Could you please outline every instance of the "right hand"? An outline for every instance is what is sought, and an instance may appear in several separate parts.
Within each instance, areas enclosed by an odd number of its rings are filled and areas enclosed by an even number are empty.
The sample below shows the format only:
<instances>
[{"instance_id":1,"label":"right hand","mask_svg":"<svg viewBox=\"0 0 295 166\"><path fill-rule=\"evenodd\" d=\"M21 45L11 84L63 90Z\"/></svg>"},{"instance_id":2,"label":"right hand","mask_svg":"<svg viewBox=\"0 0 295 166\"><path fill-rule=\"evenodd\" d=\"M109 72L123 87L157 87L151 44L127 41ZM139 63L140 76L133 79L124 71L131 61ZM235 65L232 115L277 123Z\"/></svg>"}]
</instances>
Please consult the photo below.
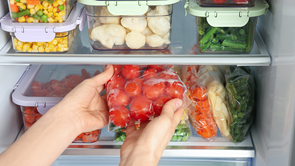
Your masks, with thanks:
<instances>
[{"instance_id":1,"label":"right hand","mask_svg":"<svg viewBox=\"0 0 295 166\"><path fill-rule=\"evenodd\" d=\"M136 130L136 127L134 121L130 122L130 123L127 127L126 133L127 137L123 144L121 148L120 155L121 159L120 166L129 165L127 166L134 165L157 165L161 157L163 152L170 141L173 135L176 128L182 117L183 113L183 109L177 109L182 105L182 101L179 99L172 99L165 104L162 110L162 114L149 122L144 122L140 124L140 130Z\"/></svg>"}]
</instances>

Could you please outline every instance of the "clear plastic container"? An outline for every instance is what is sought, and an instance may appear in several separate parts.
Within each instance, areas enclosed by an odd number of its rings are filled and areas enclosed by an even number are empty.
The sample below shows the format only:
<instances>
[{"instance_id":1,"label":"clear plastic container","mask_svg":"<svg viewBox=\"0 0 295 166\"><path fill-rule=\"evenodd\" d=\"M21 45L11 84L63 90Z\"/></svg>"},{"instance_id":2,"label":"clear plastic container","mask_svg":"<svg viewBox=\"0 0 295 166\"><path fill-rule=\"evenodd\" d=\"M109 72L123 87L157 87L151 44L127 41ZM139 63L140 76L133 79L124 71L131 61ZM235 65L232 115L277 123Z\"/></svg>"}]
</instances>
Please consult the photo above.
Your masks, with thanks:
<instances>
[{"instance_id":1,"label":"clear plastic container","mask_svg":"<svg viewBox=\"0 0 295 166\"><path fill-rule=\"evenodd\" d=\"M80 83L84 80L100 73L99 69L102 67L95 65L31 65L28 69L26 74L21 78L17 89L13 92L12 97L13 102L21 107L25 129L27 130L38 120L51 108L60 102L64 96L68 93ZM98 140L101 132L99 129L94 131L82 133L76 138L74 142L94 142Z\"/></svg>"},{"instance_id":2,"label":"clear plastic container","mask_svg":"<svg viewBox=\"0 0 295 166\"><path fill-rule=\"evenodd\" d=\"M243 53L248 53L252 50L254 43L254 39L255 31L256 27L257 17L253 18L250 18L246 25L242 27L213 27L209 25L206 18L202 17L196 17L197 29L197 45L200 52L205 53L238 53L236 54Z\"/></svg>"},{"instance_id":3,"label":"clear plastic container","mask_svg":"<svg viewBox=\"0 0 295 166\"><path fill-rule=\"evenodd\" d=\"M67 18L72 9L76 2L76 0L8 0L9 7L11 18L12 18L14 22L27 23L60 23L64 22Z\"/></svg>"},{"instance_id":4,"label":"clear plastic container","mask_svg":"<svg viewBox=\"0 0 295 166\"><path fill-rule=\"evenodd\" d=\"M56 52L58 53L67 52L69 49L78 31L79 27L77 26L76 28L70 31L66 32L57 33L56 32L55 37L52 41L48 42L23 42L19 40L16 38L14 33L9 33L11 34L13 47L16 52L36 52L41 53L45 52L48 53L52 53Z\"/></svg>"},{"instance_id":5,"label":"clear plastic container","mask_svg":"<svg viewBox=\"0 0 295 166\"><path fill-rule=\"evenodd\" d=\"M43 116L38 112L37 107L25 107L21 106L21 111L22 111L24 126L26 132L35 122L36 122ZM96 142L99 138L101 131L102 130L93 130L95 131L81 133L81 134L77 136L73 142Z\"/></svg>"},{"instance_id":6,"label":"clear plastic container","mask_svg":"<svg viewBox=\"0 0 295 166\"><path fill-rule=\"evenodd\" d=\"M255 4L255 0L197 0L197 2L200 6L205 7L253 7Z\"/></svg>"},{"instance_id":7,"label":"clear plastic container","mask_svg":"<svg viewBox=\"0 0 295 166\"><path fill-rule=\"evenodd\" d=\"M86 5L88 25L89 31L90 42L93 48L99 50L137 50L139 49L144 50L161 49L165 49L169 47L170 41L172 5L149 6L148 11L143 15L127 16L113 15L109 12L107 7L103 6L92 6Z\"/></svg>"}]
</instances>

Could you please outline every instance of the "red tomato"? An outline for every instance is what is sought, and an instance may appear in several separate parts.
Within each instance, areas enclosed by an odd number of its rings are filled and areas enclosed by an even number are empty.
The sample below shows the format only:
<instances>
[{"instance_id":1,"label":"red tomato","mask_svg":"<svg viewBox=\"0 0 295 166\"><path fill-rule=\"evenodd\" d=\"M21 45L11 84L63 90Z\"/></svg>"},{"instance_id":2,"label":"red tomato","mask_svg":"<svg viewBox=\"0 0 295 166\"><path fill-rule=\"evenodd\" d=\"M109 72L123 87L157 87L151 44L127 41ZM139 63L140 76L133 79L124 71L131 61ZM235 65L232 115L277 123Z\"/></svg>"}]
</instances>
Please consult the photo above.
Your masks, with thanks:
<instances>
[{"instance_id":1,"label":"red tomato","mask_svg":"<svg viewBox=\"0 0 295 166\"><path fill-rule=\"evenodd\" d=\"M158 76L157 70L153 68L151 68L146 70L142 73L144 74L141 76L145 79L157 78Z\"/></svg>"},{"instance_id":2,"label":"red tomato","mask_svg":"<svg viewBox=\"0 0 295 166\"><path fill-rule=\"evenodd\" d=\"M139 96L137 95L141 94L141 85L143 84L138 83L133 80L131 80L127 82L125 86L126 94L127 92L128 96L132 97Z\"/></svg>"},{"instance_id":3,"label":"red tomato","mask_svg":"<svg viewBox=\"0 0 295 166\"><path fill-rule=\"evenodd\" d=\"M144 93L147 97L148 98L154 100L161 96L163 93L164 95L165 87L165 82L155 79L150 79L152 80L145 81L143 85L143 95Z\"/></svg>"},{"instance_id":4,"label":"red tomato","mask_svg":"<svg viewBox=\"0 0 295 166\"><path fill-rule=\"evenodd\" d=\"M170 96L162 96L156 100L153 104L153 108L155 113L155 116L159 116L161 114L162 110L163 107L165 103L169 101L171 98Z\"/></svg>"},{"instance_id":5,"label":"red tomato","mask_svg":"<svg viewBox=\"0 0 295 166\"><path fill-rule=\"evenodd\" d=\"M221 4L227 1L228 0L212 0L213 3L217 4Z\"/></svg>"},{"instance_id":6,"label":"red tomato","mask_svg":"<svg viewBox=\"0 0 295 166\"><path fill-rule=\"evenodd\" d=\"M177 98L182 99L185 91L184 85L180 82L179 81L175 81L173 82L168 82L166 90L166 93L167 95L172 97L173 98Z\"/></svg>"},{"instance_id":7,"label":"red tomato","mask_svg":"<svg viewBox=\"0 0 295 166\"><path fill-rule=\"evenodd\" d=\"M142 87L144 80L140 78L136 78L132 80Z\"/></svg>"},{"instance_id":8,"label":"red tomato","mask_svg":"<svg viewBox=\"0 0 295 166\"><path fill-rule=\"evenodd\" d=\"M248 4L250 0L233 0L234 3L239 4Z\"/></svg>"},{"instance_id":9,"label":"red tomato","mask_svg":"<svg viewBox=\"0 0 295 166\"><path fill-rule=\"evenodd\" d=\"M27 18L31 17L27 15L24 16L27 21Z\"/></svg>"},{"instance_id":10,"label":"red tomato","mask_svg":"<svg viewBox=\"0 0 295 166\"><path fill-rule=\"evenodd\" d=\"M165 70L159 73L159 78L166 79L178 79L178 75L172 70Z\"/></svg>"},{"instance_id":11,"label":"red tomato","mask_svg":"<svg viewBox=\"0 0 295 166\"><path fill-rule=\"evenodd\" d=\"M140 69L146 69L148 66L149 65L139 65Z\"/></svg>"},{"instance_id":12,"label":"red tomato","mask_svg":"<svg viewBox=\"0 0 295 166\"><path fill-rule=\"evenodd\" d=\"M133 79L139 76L140 70L139 66L135 65L125 65L123 68L122 73L125 78L129 79Z\"/></svg>"},{"instance_id":13,"label":"red tomato","mask_svg":"<svg viewBox=\"0 0 295 166\"><path fill-rule=\"evenodd\" d=\"M123 71L122 70L123 65L113 65L114 73L114 75L118 74Z\"/></svg>"},{"instance_id":14,"label":"red tomato","mask_svg":"<svg viewBox=\"0 0 295 166\"><path fill-rule=\"evenodd\" d=\"M131 120L131 117L129 111L126 107L122 106L117 106L115 107L110 109L109 114L110 121L120 128L125 127L128 125Z\"/></svg>"},{"instance_id":15,"label":"red tomato","mask_svg":"<svg viewBox=\"0 0 295 166\"><path fill-rule=\"evenodd\" d=\"M152 117L153 113L152 101L145 96L143 95L141 95L134 98L133 99L130 104L130 107L131 117L136 121L144 122L147 121Z\"/></svg>"},{"instance_id":16,"label":"red tomato","mask_svg":"<svg viewBox=\"0 0 295 166\"><path fill-rule=\"evenodd\" d=\"M106 84L107 91L111 90L112 89L123 89L125 85L126 81L124 77L120 75L114 75Z\"/></svg>"},{"instance_id":17,"label":"red tomato","mask_svg":"<svg viewBox=\"0 0 295 166\"><path fill-rule=\"evenodd\" d=\"M157 70L158 72L166 69L172 68L173 65L148 65L149 68L153 68Z\"/></svg>"},{"instance_id":18,"label":"red tomato","mask_svg":"<svg viewBox=\"0 0 295 166\"><path fill-rule=\"evenodd\" d=\"M124 90L120 89L111 89L109 93L107 99L108 97L108 106L110 107L114 106L119 105L127 106L129 104L130 100L128 96L125 92Z\"/></svg>"}]
</instances>

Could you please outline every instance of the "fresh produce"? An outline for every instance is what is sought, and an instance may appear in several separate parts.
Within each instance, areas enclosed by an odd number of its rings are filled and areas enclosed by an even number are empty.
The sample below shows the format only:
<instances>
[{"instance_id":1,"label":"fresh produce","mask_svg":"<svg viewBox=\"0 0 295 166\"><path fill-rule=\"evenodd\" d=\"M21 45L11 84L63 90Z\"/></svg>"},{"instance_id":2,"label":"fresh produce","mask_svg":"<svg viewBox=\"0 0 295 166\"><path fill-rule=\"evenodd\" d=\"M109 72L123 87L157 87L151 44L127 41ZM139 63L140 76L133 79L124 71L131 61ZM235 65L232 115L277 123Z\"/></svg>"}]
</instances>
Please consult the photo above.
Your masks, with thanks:
<instances>
[{"instance_id":1,"label":"fresh produce","mask_svg":"<svg viewBox=\"0 0 295 166\"><path fill-rule=\"evenodd\" d=\"M138 125L142 122L148 121L160 115L164 104L171 99L177 98L184 99L184 105L187 103L184 97L186 92L186 88L178 76L171 67L171 65L122 65L114 65L115 73L111 79L106 83L107 99L108 106L110 110L110 122L114 125L109 125L111 131L128 126L129 122L133 119Z\"/></svg>"},{"instance_id":2,"label":"fresh produce","mask_svg":"<svg viewBox=\"0 0 295 166\"><path fill-rule=\"evenodd\" d=\"M30 23L60 23L64 22L68 13L69 13L75 2L75 0L65 1L67 0L9 0L9 3L11 15L12 19L14 19L18 22L23 23L23 22Z\"/></svg>"},{"instance_id":3,"label":"fresh produce","mask_svg":"<svg viewBox=\"0 0 295 166\"><path fill-rule=\"evenodd\" d=\"M228 0L212 0L213 3L217 4L221 4L227 1Z\"/></svg>"},{"instance_id":4,"label":"fresh produce","mask_svg":"<svg viewBox=\"0 0 295 166\"><path fill-rule=\"evenodd\" d=\"M197 0L198 4L202 6L207 6L222 7L222 6L225 7L231 7L229 6L238 7L250 7L254 6L254 2L251 2L255 0L250 1L252 0Z\"/></svg>"},{"instance_id":5,"label":"fresh produce","mask_svg":"<svg viewBox=\"0 0 295 166\"><path fill-rule=\"evenodd\" d=\"M229 108L228 103L226 90L223 84L224 80L224 76L220 71L218 66L207 65L203 65L199 67L199 72L198 70L199 78L200 80L207 89L208 94L208 98L212 109L213 117L223 137L228 138L226 139L232 140L232 137L230 133L230 124L232 123L232 119L231 117Z\"/></svg>"},{"instance_id":6,"label":"fresh produce","mask_svg":"<svg viewBox=\"0 0 295 166\"><path fill-rule=\"evenodd\" d=\"M19 40L15 37L13 37L13 45L14 49L18 52L38 52L42 53L44 52L48 53L49 52L64 52L68 51L72 42L77 31L77 29L74 30L69 32L56 33L56 35L54 39L52 41L48 42L23 42Z\"/></svg>"},{"instance_id":7,"label":"fresh produce","mask_svg":"<svg viewBox=\"0 0 295 166\"><path fill-rule=\"evenodd\" d=\"M240 52L241 53L245 52L247 53L251 51L253 46L253 42L254 30L253 21L251 18L249 21L245 26L241 27L213 27L208 24L206 18L198 17L197 20L198 34L198 38L199 50L202 52L213 52L232 53L236 53Z\"/></svg>"},{"instance_id":8,"label":"fresh produce","mask_svg":"<svg viewBox=\"0 0 295 166\"><path fill-rule=\"evenodd\" d=\"M189 124L187 121L181 121L176 128L174 133L171 139L171 141L187 141L188 138L192 136L191 135Z\"/></svg>"},{"instance_id":9,"label":"fresh produce","mask_svg":"<svg viewBox=\"0 0 295 166\"><path fill-rule=\"evenodd\" d=\"M189 118L194 130L197 133L204 138L210 141L212 141L216 138L217 134L217 128L216 123L213 118L212 110L211 110L207 94L207 92L206 88L202 85L200 83L197 76L197 71L195 66L189 65L187 66L183 66L182 69L183 75L183 79L186 85L188 90L187 93L188 96L192 101L191 105L188 108L189 113Z\"/></svg>"},{"instance_id":10,"label":"fresh produce","mask_svg":"<svg viewBox=\"0 0 295 166\"><path fill-rule=\"evenodd\" d=\"M89 32L90 39L94 42L96 41L103 46L101 48L114 49L120 49L124 48L137 49L147 49L151 48L162 49L167 47L170 42L170 27L171 29L170 20L171 16L169 10L170 6L162 6L150 7L146 15L142 16L126 16L122 17L113 15L108 11L107 7L98 7L100 12L95 14L95 16L100 16L97 18L93 18L94 20L93 26ZM94 43L94 47L97 48L98 43Z\"/></svg>"},{"instance_id":11,"label":"fresh produce","mask_svg":"<svg viewBox=\"0 0 295 166\"><path fill-rule=\"evenodd\" d=\"M244 138L248 131L253 121L254 117L253 106L254 108L254 81L253 77L250 72L250 69L245 67L236 67L235 69L231 69L229 73L225 75L226 77L226 89L228 96L230 111L233 121L230 126L230 132L233 138L233 142L241 142Z\"/></svg>"}]
</instances>

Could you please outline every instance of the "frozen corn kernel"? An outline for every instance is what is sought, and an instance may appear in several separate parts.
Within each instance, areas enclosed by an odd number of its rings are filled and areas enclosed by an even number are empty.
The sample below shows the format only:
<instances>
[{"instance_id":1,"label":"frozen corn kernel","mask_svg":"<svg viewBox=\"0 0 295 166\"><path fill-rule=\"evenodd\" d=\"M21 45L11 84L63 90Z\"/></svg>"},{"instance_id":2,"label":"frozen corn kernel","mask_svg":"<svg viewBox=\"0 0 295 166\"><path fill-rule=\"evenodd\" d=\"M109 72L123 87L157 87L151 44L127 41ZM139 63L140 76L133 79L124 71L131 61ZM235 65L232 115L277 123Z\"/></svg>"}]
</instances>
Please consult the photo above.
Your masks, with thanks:
<instances>
[{"instance_id":1,"label":"frozen corn kernel","mask_svg":"<svg viewBox=\"0 0 295 166\"><path fill-rule=\"evenodd\" d=\"M45 10L42 12L47 15L49 13L47 12L49 11Z\"/></svg>"},{"instance_id":2,"label":"frozen corn kernel","mask_svg":"<svg viewBox=\"0 0 295 166\"><path fill-rule=\"evenodd\" d=\"M57 2L59 5L63 5L63 1L61 0L57 0Z\"/></svg>"},{"instance_id":3,"label":"frozen corn kernel","mask_svg":"<svg viewBox=\"0 0 295 166\"><path fill-rule=\"evenodd\" d=\"M40 5L36 5L34 9L37 11L40 9L39 6Z\"/></svg>"},{"instance_id":4,"label":"frozen corn kernel","mask_svg":"<svg viewBox=\"0 0 295 166\"><path fill-rule=\"evenodd\" d=\"M36 19L35 20L34 18L33 23L38 23L40 21Z\"/></svg>"},{"instance_id":5,"label":"frozen corn kernel","mask_svg":"<svg viewBox=\"0 0 295 166\"><path fill-rule=\"evenodd\" d=\"M15 1L13 0L8 1L11 3L9 4L13 4L11 5L15 4Z\"/></svg>"},{"instance_id":6,"label":"frozen corn kernel","mask_svg":"<svg viewBox=\"0 0 295 166\"><path fill-rule=\"evenodd\" d=\"M21 47L23 47L24 43L20 41L18 41L18 45Z\"/></svg>"},{"instance_id":7,"label":"frozen corn kernel","mask_svg":"<svg viewBox=\"0 0 295 166\"><path fill-rule=\"evenodd\" d=\"M57 48L55 47L51 50L54 52L58 51L57 50Z\"/></svg>"},{"instance_id":8,"label":"frozen corn kernel","mask_svg":"<svg viewBox=\"0 0 295 166\"><path fill-rule=\"evenodd\" d=\"M60 14L58 13L54 13L55 18L56 17L60 17Z\"/></svg>"},{"instance_id":9,"label":"frozen corn kernel","mask_svg":"<svg viewBox=\"0 0 295 166\"><path fill-rule=\"evenodd\" d=\"M17 42L19 41L15 38L13 38L13 42Z\"/></svg>"},{"instance_id":10,"label":"frozen corn kernel","mask_svg":"<svg viewBox=\"0 0 295 166\"><path fill-rule=\"evenodd\" d=\"M67 15L66 14L66 12L64 11L62 11L58 14L61 16Z\"/></svg>"},{"instance_id":11,"label":"frozen corn kernel","mask_svg":"<svg viewBox=\"0 0 295 166\"><path fill-rule=\"evenodd\" d=\"M58 50L56 51L63 52L63 48L62 47L58 47L57 49Z\"/></svg>"},{"instance_id":12,"label":"frozen corn kernel","mask_svg":"<svg viewBox=\"0 0 295 166\"><path fill-rule=\"evenodd\" d=\"M22 48L19 46L14 47L17 49L15 50L22 51Z\"/></svg>"},{"instance_id":13,"label":"frozen corn kernel","mask_svg":"<svg viewBox=\"0 0 295 166\"><path fill-rule=\"evenodd\" d=\"M23 45L23 50L26 50L24 52L28 49L30 48L30 44L27 44L27 43Z\"/></svg>"},{"instance_id":14,"label":"frozen corn kernel","mask_svg":"<svg viewBox=\"0 0 295 166\"><path fill-rule=\"evenodd\" d=\"M34 50L38 50L38 46L34 44L33 45L32 49Z\"/></svg>"},{"instance_id":15,"label":"frozen corn kernel","mask_svg":"<svg viewBox=\"0 0 295 166\"><path fill-rule=\"evenodd\" d=\"M36 6L32 5L27 5L28 10L29 9L32 9Z\"/></svg>"},{"instance_id":16,"label":"frozen corn kernel","mask_svg":"<svg viewBox=\"0 0 295 166\"><path fill-rule=\"evenodd\" d=\"M52 50L50 48L46 47L45 50L45 52L50 52Z\"/></svg>"},{"instance_id":17,"label":"frozen corn kernel","mask_svg":"<svg viewBox=\"0 0 295 166\"><path fill-rule=\"evenodd\" d=\"M52 42L52 44L57 45L58 42L55 38Z\"/></svg>"},{"instance_id":18,"label":"frozen corn kernel","mask_svg":"<svg viewBox=\"0 0 295 166\"><path fill-rule=\"evenodd\" d=\"M17 6L21 6L25 4L22 3L16 3Z\"/></svg>"},{"instance_id":19,"label":"frozen corn kernel","mask_svg":"<svg viewBox=\"0 0 295 166\"><path fill-rule=\"evenodd\" d=\"M20 2L26 4L27 2L27 0L20 0Z\"/></svg>"},{"instance_id":20,"label":"frozen corn kernel","mask_svg":"<svg viewBox=\"0 0 295 166\"><path fill-rule=\"evenodd\" d=\"M40 52L44 52L45 50L42 46L40 47L38 47L38 51Z\"/></svg>"},{"instance_id":21,"label":"frozen corn kernel","mask_svg":"<svg viewBox=\"0 0 295 166\"><path fill-rule=\"evenodd\" d=\"M57 8L53 8L53 13L56 13L57 12Z\"/></svg>"},{"instance_id":22,"label":"frozen corn kernel","mask_svg":"<svg viewBox=\"0 0 295 166\"><path fill-rule=\"evenodd\" d=\"M26 20L24 16L18 18L18 22L20 22L21 23L26 21Z\"/></svg>"},{"instance_id":23,"label":"frozen corn kernel","mask_svg":"<svg viewBox=\"0 0 295 166\"><path fill-rule=\"evenodd\" d=\"M32 52L32 48L30 48L26 51L28 52Z\"/></svg>"},{"instance_id":24,"label":"frozen corn kernel","mask_svg":"<svg viewBox=\"0 0 295 166\"><path fill-rule=\"evenodd\" d=\"M58 3L57 2L53 2L53 6L56 7L58 6Z\"/></svg>"},{"instance_id":25,"label":"frozen corn kernel","mask_svg":"<svg viewBox=\"0 0 295 166\"><path fill-rule=\"evenodd\" d=\"M18 46L18 42L13 42L13 44L15 47Z\"/></svg>"},{"instance_id":26,"label":"frozen corn kernel","mask_svg":"<svg viewBox=\"0 0 295 166\"><path fill-rule=\"evenodd\" d=\"M64 51L68 51L70 49L68 47L64 47L63 50Z\"/></svg>"},{"instance_id":27,"label":"frozen corn kernel","mask_svg":"<svg viewBox=\"0 0 295 166\"><path fill-rule=\"evenodd\" d=\"M63 22L63 19L58 19L58 22L61 23Z\"/></svg>"},{"instance_id":28,"label":"frozen corn kernel","mask_svg":"<svg viewBox=\"0 0 295 166\"><path fill-rule=\"evenodd\" d=\"M36 42L36 45L40 47L41 46L43 45L43 42Z\"/></svg>"},{"instance_id":29,"label":"frozen corn kernel","mask_svg":"<svg viewBox=\"0 0 295 166\"><path fill-rule=\"evenodd\" d=\"M49 44L48 47L48 48L53 49L55 46L53 44Z\"/></svg>"},{"instance_id":30,"label":"frozen corn kernel","mask_svg":"<svg viewBox=\"0 0 295 166\"><path fill-rule=\"evenodd\" d=\"M49 24L50 23L54 23L54 19L50 17L48 19Z\"/></svg>"},{"instance_id":31,"label":"frozen corn kernel","mask_svg":"<svg viewBox=\"0 0 295 166\"><path fill-rule=\"evenodd\" d=\"M31 10L30 8L30 14L33 15L37 12L32 8Z\"/></svg>"},{"instance_id":32,"label":"frozen corn kernel","mask_svg":"<svg viewBox=\"0 0 295 166\"><path fill-rule=\"evenodd\" d=\"M48 18L53 16L53 12L50 12L47 14Z\"/></svg>"},{"instance_id":33,"label":"frozen corn kernel","mask_svg":"<svg viewBox=\"0 0 295 166\"><path fill-rule=\"evenodd\" d=\"M19 7L23 10L27 9L26 8L26 5L22 5Z\"/></svg>"},{"instance_id":34,"label":"frozen corn kernel","mask_svg":"<svg viewBox=\"0 0 295 166\"><path fill-rule=\"evenodd\" d=\"M49 7L49 3L47 1L43 1L42 4L44 7L48 8Z\"/></svg>"},{"instance_id":35,"label":"frozen corn kernel","mask_svg":"<svg viewBox=\"0 0 295 166\"><path fill-rule=\"evenodd\" d=\"M53 11L53 7L51 6L52 5L48 6L48 12L52 12Z\"/></svg>"},{"instance_id":36,"label":"frozen corn kernel","mask_svg":"<svg viewBox=\"0 0 295 166\"><path fill-rule=\"evenodd\" d=\"M35 18L29 17L27 20L28 23L32 23L34 19Z\"/></svg>"}]
</instances>

